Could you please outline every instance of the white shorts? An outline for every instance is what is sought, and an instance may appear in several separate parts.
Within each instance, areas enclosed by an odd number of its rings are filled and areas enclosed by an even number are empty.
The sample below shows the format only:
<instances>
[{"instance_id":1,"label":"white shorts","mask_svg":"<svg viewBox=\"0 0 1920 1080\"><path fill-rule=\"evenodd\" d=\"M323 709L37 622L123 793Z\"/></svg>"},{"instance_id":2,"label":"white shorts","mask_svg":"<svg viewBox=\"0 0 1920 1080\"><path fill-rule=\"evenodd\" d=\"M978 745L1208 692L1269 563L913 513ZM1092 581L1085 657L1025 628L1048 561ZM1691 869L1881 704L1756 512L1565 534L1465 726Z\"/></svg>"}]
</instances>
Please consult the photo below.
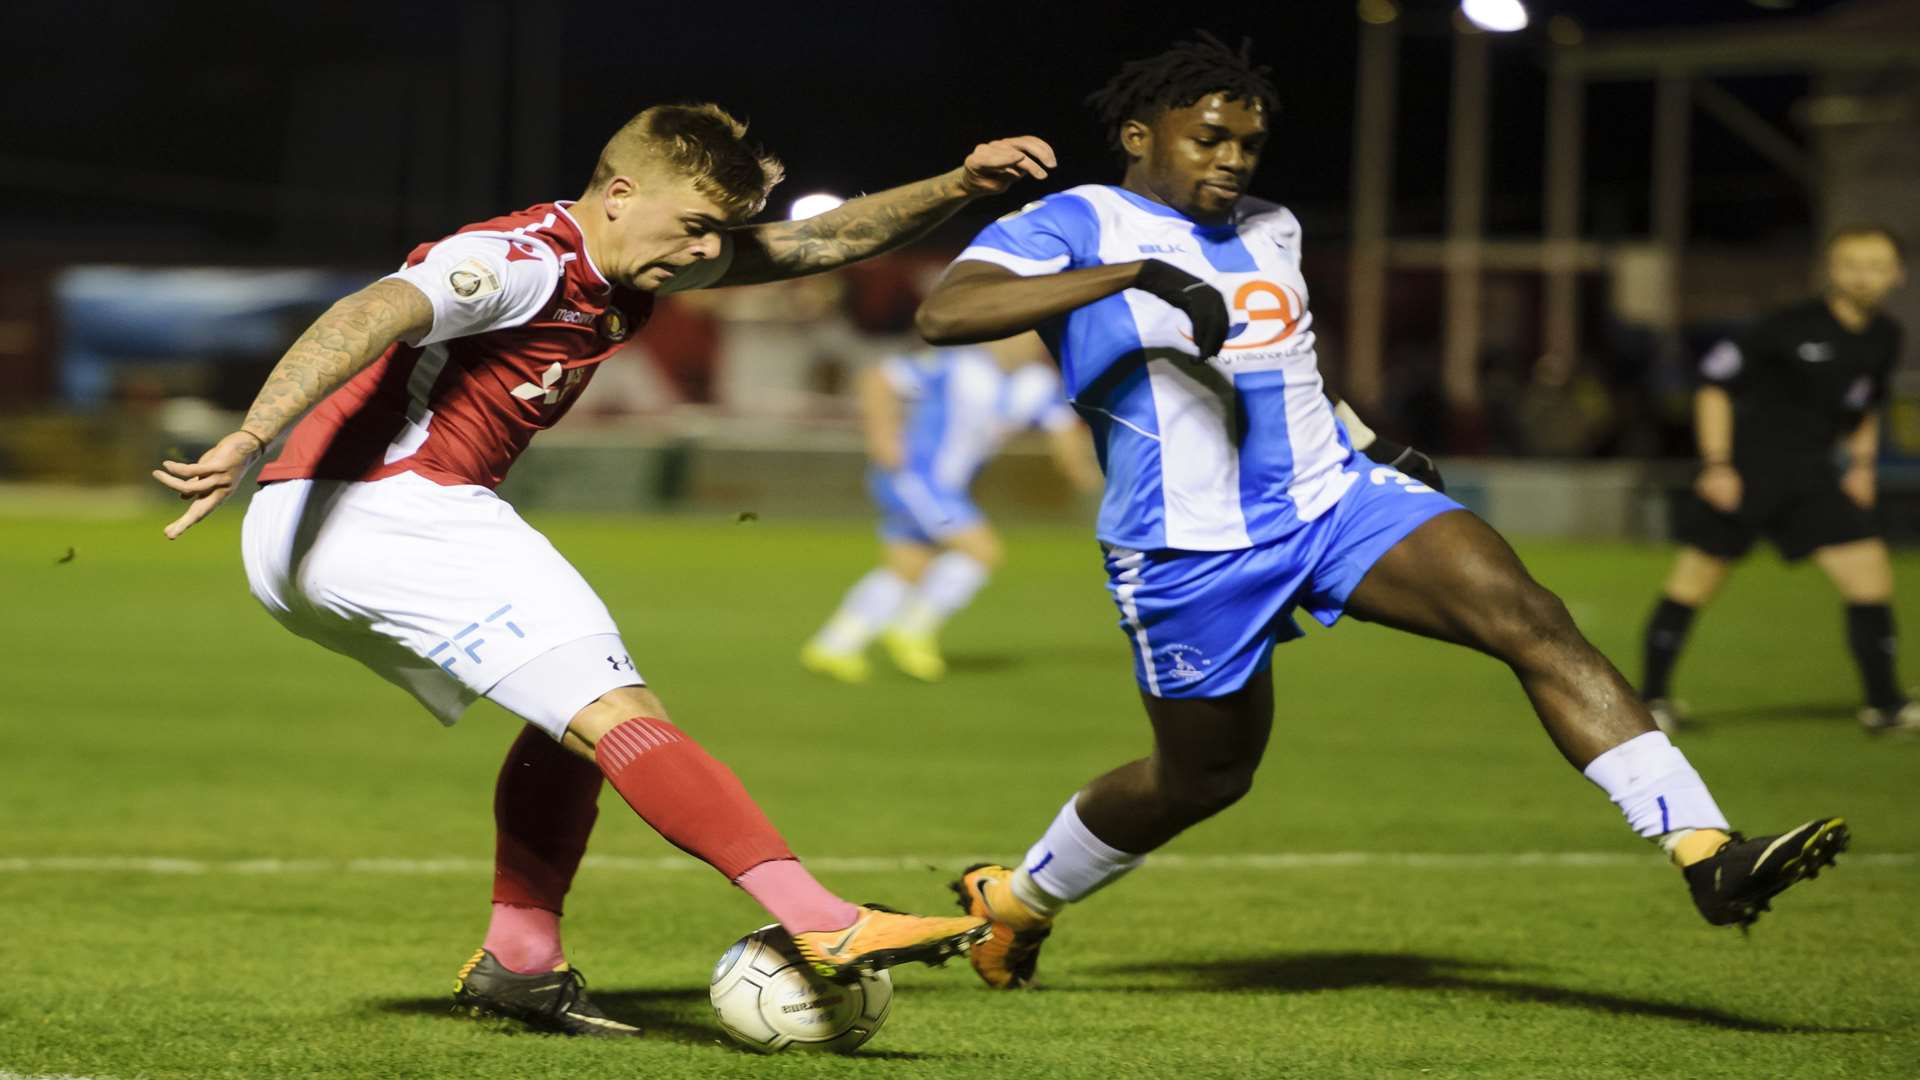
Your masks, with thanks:
<instances>
[{"instance_id":1,"label":"white shorts","mask_svg":"<svg viewBox=\"0 0 1920 1080\"><path fill-rule=\"evenodd\" d=\"M412 694L444 724L453 724L473 701L485 695L559 739L573 715L611 689L642 684L605 605L553 545L490 490L475 485L447 486L407 473L372 482L288 480L261 487L248 508L242 531L243 560L252 593L280 623L297 634L358 661Z\"/></svg>"}]
</instances>

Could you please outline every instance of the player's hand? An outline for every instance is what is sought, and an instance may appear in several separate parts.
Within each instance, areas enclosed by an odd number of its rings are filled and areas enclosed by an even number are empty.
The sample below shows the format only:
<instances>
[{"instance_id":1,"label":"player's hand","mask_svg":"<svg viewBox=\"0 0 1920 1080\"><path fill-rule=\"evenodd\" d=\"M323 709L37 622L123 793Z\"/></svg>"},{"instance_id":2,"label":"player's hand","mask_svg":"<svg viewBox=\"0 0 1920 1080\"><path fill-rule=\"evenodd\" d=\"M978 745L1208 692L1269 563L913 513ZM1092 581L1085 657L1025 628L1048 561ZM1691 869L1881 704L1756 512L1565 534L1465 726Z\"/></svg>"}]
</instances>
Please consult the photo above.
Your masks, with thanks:
<instances>
[{"instance_id":1,"label":"player's hand","mask_svg":"<svg viewBox=\"0 0 1920 1080\"><path fill-rule=\"evenodd\" d=\"M1840 486L1843 493L1862 509L1872 509L1876 498L1876 471L1871 463L1851 465L1841 477Z\"/></svg>"},{"instance_id":2,"label":"player's hand","mask_svg":"<svg viewBox=\"0 0 1920 1080\"><path fill-rule=\"evenodd\" d=\"M1044 179L1057 162L1053 149L1044 141L1034 136L1016 136L977 145L964 162L962 183L969 193L980 195L1003 193L1022 178Z\"/></svg>"},{"instance_id":3,"label":"player's hand","mask_svg":"<svg viewBox=\"0 0 1920 1080\"><path fill-rule=\"evenodd\" d=\"M1694 488L1699 497L1715 510L1727 514L1735 513L1741 504L1743 493L1742 477L1730 464L1719 462L1710 464L1703 468L1696 480Z\"/></svg>"},{"instance_id":4,"label":"player's hand","mask_svg":"<svg viewBox=\"0 0 1920 1080\"><path fill-rule=\"evenodd\" d=\"M153 470L151 475L190 504L185 512L164 529L167 539L176 539L226 499L252 462L265 449L259 438L248 432L238 431L224 437L192 464L163 460L162 468Z\"/></svg>"},{"instance_id":5,"label":"player's hand","mask_svg":"<svg viewBox=\"0 0 1920 1080\"><path fill-rule=\"evenodd\" d=\"M1393 468L1420 483L1441 493L1446 490L1443 478L1433 458L1423 451L1376 436L1363 452L1368 458Z\"/></svg>"},{"instance_id":6,"label":"player's hand","mask_svg":"<svg viewBox=\"0 0 1920 1080\"><path fill-rule=\"evenodd\" d=\"M1218 355L1224 344L1229 324L1228 314L1224 299L1218 291L1196 276L1158 259L1142 260L1133 287L1151 293L1188 315L1193 325L1193 340L1202 360Z\"/></svg>"}]
</instances>

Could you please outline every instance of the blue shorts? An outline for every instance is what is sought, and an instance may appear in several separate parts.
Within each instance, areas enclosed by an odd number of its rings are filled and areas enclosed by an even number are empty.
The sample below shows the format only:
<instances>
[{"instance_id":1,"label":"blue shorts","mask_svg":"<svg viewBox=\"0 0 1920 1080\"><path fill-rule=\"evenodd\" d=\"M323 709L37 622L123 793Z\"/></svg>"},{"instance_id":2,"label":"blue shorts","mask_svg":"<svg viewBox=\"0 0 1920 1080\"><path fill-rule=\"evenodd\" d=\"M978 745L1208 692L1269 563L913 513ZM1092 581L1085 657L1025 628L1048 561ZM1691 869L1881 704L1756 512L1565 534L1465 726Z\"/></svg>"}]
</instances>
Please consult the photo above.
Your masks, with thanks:
<instances>
[{"instance_id":1,"label":"blue shorts","mask_svg":"<svg viewBox=\"0 0 1920 1080\"><path fill-rule=\"evenodd\" d=\"M983 521L984 517L965 492L942 488L923 475L909 471L888 472L876 469L869 471L868 483L871 496L881 512L880 535L886 541L938 546L951 536Z\"/></svg>"},{"instance_id":2,"label":"blue shorts","mask_svg":"<svg viewBox=\"0 0 1920 1080\"><path fill-rule=\"evenodd\" d=\"M1107 548L1109 588L1121 613L1121 627L1133 644L1137 680L1146 693L1159 698L1206 698L1232 694L1269 665L1274 644L1303 636L1292 615L1300 606L1327 627L1337 622L1351 593L1377 560L1416 528L1438 514L1464 508L1451 499L1386 467L1367 468L1332 508L1280 540L1233 551L1209 552Z\"/></svg>"}]
</instances>

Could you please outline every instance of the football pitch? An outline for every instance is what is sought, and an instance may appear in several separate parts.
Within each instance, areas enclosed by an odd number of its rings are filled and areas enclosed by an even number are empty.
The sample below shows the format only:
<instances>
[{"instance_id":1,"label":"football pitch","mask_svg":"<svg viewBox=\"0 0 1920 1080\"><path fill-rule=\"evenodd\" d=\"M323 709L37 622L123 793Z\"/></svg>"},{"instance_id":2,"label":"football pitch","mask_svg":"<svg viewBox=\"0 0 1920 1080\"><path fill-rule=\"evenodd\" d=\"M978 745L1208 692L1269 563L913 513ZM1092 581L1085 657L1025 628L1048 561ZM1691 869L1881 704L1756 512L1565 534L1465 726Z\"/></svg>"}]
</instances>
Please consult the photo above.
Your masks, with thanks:
<instances>
[{"instance_id":1,"label":"football pitch","mask_svg":"<svg viewBox=\"0 0 1920 1080\"><path fill-rule=\"evenodd\" d=\"M1920 741L1873 740L1858 730L1840 606L1816 574L1752 559L1698 626L1679 681L1700 722L1681 742L1739 828L1770 832L1817 814L1847 814L1856 843L1836 871L1784 895L1749 936L1701 922L1676 875L1550 747L1506 670L1477 655L1349 622L1278 651L1276 735L1253 795L1063 918L1041 959L1042 990L995 995L963 964L898 970L892 1020L857 1057L757 1056L725 1045L707 1006L707 973L725 946L766 919L716 874L664 845L610 790L566 919L569 951L607 1012L648 1029L643 1041L565 1041L448 1014L454 972L480 942L489 904L492 783L513 722L485 703L447 731L397 689L277 627L245 593L231 510L168 545L160 521L0 520L0 1044L0 1080L48 1076L113 1078L858 1076L863 1077L1914 1077L1920 1065ZM852 899L948 911L947 881L970 860L1017 858L1076 785L1146 748L1146 730L1093 542L1082 529L1009 528L1009 566L949 629L950 679L925 687L885 670L858 689L805 675L796 650L875 553L866 524L533 515L608 601L641 668L681 725L734 767L823 880ZM1667 551L1646 546L1525 543L1522 555L1629 674ZM1899 560L1905 674L1920 672L1920 556Z\"/></svg>"}]
</instances>

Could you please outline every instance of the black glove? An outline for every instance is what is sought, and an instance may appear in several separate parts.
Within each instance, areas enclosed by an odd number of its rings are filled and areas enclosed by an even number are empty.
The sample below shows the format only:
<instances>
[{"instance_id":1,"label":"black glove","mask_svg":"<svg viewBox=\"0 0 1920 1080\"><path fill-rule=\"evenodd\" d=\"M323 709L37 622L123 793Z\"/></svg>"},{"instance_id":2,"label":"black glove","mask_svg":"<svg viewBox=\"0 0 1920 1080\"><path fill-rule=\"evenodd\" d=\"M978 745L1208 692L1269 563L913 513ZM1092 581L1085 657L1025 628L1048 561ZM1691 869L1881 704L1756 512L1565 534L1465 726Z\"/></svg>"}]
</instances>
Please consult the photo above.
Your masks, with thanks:
<instances>
[{"instance_id":1,"label":"black glove","mask_svg":"<svg viewBox=\"0 0 1920 1080\"><path fill-rule=\"evenodd\" d=\"M1374 461L1396 469L1413 479L1439 492L1445 492L1445 485L1435 462L1428 454L1408 446L1377 437L1363 452Z\"/></svg>"},{"instance_id":2,"label":"black glove","mask_svg":"<svg viewBox=\"0 0 1920 1080\"><path fill-rule=\"evenodd\" d=\"M1229 322L1225 302L1220 293L1201 279L1168 263L1155 259L1143 260L1133 287L1158 297L1189 316L1193 329L1193 338L1201 358L1206 359L1218 355L1226 338Z\"/></svg>"}]
</instances>

